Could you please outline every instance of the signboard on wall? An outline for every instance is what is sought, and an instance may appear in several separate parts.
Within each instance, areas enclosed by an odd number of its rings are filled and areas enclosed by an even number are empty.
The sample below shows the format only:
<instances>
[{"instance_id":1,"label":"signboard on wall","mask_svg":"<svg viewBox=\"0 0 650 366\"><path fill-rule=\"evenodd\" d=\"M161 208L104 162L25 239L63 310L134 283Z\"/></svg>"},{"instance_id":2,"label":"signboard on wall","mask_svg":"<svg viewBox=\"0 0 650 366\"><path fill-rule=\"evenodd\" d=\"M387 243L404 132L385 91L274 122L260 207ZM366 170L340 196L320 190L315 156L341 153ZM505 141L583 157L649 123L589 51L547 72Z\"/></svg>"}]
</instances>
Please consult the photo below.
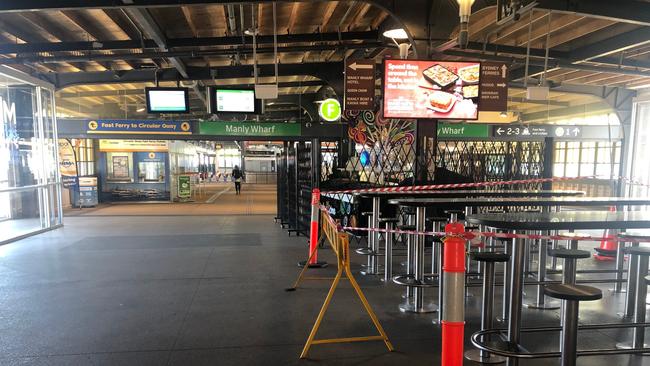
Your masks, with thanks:
<instances>
[{"instance_id":1,"label":"signboard on wall","mask_svg":"<svg viewBox=\"0 0 650 366\"><path fill-rule=\"evenodd\" d=\"M178 178L178 197L181 198L190 198L191 196L191 189L190 176L186 175L179 175Z\"/></svg>"},{"instance_id":2,"label":"signboard on wall","mask_svg":"<svg viewBox=\"0 0 650 366\"><path fill-rule=\"evenodd\" d=\"M506 126L492 125L492 136L497 139L506 140L510 139L515 140L522 140L534 138L541 138L550 137L565 140L577 140L586 139L599 140L622 139L622 132L620 126L605 126L583 125L504 125Z\"/></svg>"},{"instance_id":3,"label":"signboard on wall","mask_svg":"<svg viewBox=\"0 0 650 366\"><path fill-rule=\"evenodd\" d=\"M375 83L375 61L372 59L346 59L345 66L345 71L344 110L374 110Z\"/></svg>"},{"instance_id":4,"label":"signboard on wall","mask_svg":"<svg viewBox=\"0 0 650 366\"><path fill-rule=\"evenodd\" d=\"M437 130L437 136L440 138L485 138L490 136L490 125L483 124L479 124L439 123Z\"/></svg>"},{"instance_id":5,"label":"signboard on wall","mask_svg":"<svg viewBox=\"0 0 650 366\"><path fill-rule=\"evenodd\" d=\"M478 106L480 91L480 62L456 62L409 60L386 60L385 65L383 85L384 95L383 112L384 118L409 119L415 118L430 119L441 119L474 120L478 118Z\"/></svg>"},{"instance_id":6,"label":"signboard on wall","mask_svg":"<svg viewBox=\"0 0 650 366\"><path fill-rule=\"evenodd\" d=\"M77 185L78 181L78 176L75 151L71 141L67 139L58 139L59 163L59 169L61 176L62 183L64 188L69 188Z\"/></svg>"},{"instance_id":7,"label":"signboard on wall","mask_svg":"<svg viewBox=\"0 0 650 366\"><path fill-rule=\"evenodd\" d=\"M99 151L106 152L167 152L168 148L167 141L163 140L133 140L111 139L99 139Z\"/></svg>"},{"instance_id":8,"label":"signboard on wall","mask_svg":"<svg viewBox=\"0 0 650 366\"><path fill-rule=\"evenodd\" d=\"M623 137L621 127L617 126L570 125L533 125L511 124L453 123L438 123L437 133L438 139L469 139L473 138L484 139L491 139L497 141L523 141L540 140L546 138L554 138L560 140L618 140Z\"/></svg>"},{"instance_id":9,"label":"signboard on wall","mask_svg":"<svg viewBox=\"0 0 650 366\"><path fill-rule=\"evenodd\" d=\"M92 120L87 122L87 134L94 134L176 134L188 135L192 134L192 129L189 121L171 121L149 120Z\"/></svg>"},{"instance_id":10,"label":"signboard on wall","mask_svg":"<svg viewBox=\"0 0 650 366\"><path fill-rule=\"evenodd\" d=\"M201 121L199 125L199 130L201 135L230 136L265 136L273 137L284 136L290 137L293 136L301 136L301 124L297 123L283 123L261 122L215 122Z\"/></svg>"},{"instance_id":11,"label":"signboard on wall","mask_svg":"<svg viewBox=\"0 0 650 366\"><path fill-rule=\"evenodd\" d=\"M480 87L480 111L493 111L500 112L507 111L508 93L508 64L499 62L481 62Z\"/></svg>"}]
</instances>

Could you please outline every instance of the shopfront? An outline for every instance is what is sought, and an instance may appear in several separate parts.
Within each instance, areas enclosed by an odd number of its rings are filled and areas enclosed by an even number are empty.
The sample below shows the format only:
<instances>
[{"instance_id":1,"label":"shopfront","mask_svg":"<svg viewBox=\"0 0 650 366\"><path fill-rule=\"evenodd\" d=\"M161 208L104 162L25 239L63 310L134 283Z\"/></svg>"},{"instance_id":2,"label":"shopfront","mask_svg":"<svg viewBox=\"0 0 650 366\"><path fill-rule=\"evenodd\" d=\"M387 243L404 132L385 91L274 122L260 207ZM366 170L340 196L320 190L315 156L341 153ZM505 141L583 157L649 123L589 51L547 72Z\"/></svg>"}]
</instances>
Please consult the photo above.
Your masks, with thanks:
<instances>
[{"instance_id":1,"label":"shopfront","mask_svg":"<svg viewBox=\"0 0 650 366\"><path fill-rule=\"evenodd\" d=\"M61 211L61 184L58 171L57 142L57 129L52 86L12 69L0 66L0 147L0 243L4 243L57 227L62 224Z\"/></svg>"},{"instance_id":2,"label":"shopfront","mask_svg":"<svg viewBox=\"0 0 650 366\"><path fill-rule=\"evenodd\" d=\"M131 201L168 201L170 196L168 142L164 140L135 140L101 139L98 141L100 154L97 163L97 170L101 184L101 201L106 202Z\"/></svg>"}]
</instances>

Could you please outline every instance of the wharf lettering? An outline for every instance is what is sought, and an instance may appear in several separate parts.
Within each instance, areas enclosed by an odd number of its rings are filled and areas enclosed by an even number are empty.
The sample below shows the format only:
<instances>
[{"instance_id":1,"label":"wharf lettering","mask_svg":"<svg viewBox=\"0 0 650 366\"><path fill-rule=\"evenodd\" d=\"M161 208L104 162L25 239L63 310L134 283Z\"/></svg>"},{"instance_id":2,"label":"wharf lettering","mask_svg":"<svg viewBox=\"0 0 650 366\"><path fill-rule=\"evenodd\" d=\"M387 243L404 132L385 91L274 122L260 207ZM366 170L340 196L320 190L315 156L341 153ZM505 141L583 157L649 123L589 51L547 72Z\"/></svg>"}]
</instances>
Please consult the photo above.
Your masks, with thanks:
<instances>
[{"instance_id":1,"label":"wharf lettering","mask_svg":"<svg viewBox=\"0 0 650 366\"><path fill-rule=\"evenodd\" d=\"M212 121L201 121L199 124L199 132L201 135L224 136L238 136L247 137L251 136L258 137L267 137L269 136L280 137L301 136L301 125L297 123L267 122L234 122Z\"/></svg>"}]
</instances>

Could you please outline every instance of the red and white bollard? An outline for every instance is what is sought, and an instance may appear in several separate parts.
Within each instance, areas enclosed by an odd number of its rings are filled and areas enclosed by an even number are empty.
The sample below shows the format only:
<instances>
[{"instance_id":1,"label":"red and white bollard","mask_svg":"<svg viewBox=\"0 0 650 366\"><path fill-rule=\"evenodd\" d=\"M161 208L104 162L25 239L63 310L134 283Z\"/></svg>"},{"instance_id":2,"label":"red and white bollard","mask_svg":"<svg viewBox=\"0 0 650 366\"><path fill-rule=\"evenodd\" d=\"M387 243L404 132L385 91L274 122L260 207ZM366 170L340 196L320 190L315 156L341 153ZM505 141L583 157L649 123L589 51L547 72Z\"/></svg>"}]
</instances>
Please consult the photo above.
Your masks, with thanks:
<instances>
[{"instance_id":1,"label":"red and white bollard","mask_svg":"<svg viewBox=\"0 0 650 366\"><path fill-rule=\"evenodd\" d=\"M321 268L327 266L327 262L319 262L317 257L318 247L320 206L320 191L317 187L312 190L311 211L310 236L309 247L309 262L308 266L311 268ZM307 261L303 261L298 264L303 267Z\"/></svg>"},{"instance_id":2,"label":"red and white bollard","mask_svg":"<svg viewBox=\"0 0 650 366\"><path fill-rule=\"evenodd\" d=\"M442 343L441 366L463 366L465 310L465 239L459 236L465 232L462 224L455 222L445 225L445 231L448 236L443 242L444 254L443 268L444 276L443 280L444 292L442 307L443 318L441 322L442 326Z\"/></svg>"}]
</instances>

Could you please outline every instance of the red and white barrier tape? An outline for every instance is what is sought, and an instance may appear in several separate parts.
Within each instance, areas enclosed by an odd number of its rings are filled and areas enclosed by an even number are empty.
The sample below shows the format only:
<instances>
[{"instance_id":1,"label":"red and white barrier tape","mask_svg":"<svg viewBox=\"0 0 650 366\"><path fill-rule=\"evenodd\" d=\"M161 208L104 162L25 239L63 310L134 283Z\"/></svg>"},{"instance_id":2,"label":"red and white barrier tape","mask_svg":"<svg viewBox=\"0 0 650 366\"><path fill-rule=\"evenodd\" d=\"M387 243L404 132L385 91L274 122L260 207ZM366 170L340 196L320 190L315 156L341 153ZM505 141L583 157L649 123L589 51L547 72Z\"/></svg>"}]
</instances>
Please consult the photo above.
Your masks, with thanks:
<instances>
[{"instance_id":1,"label":"red and white barrier tape","mask_svg":"<svg viewBox=\"0 0 650 366\"><path fill-rule=\"evenodd\" d=\"M538 183L571 181L589 179L610 179L609 177L589 176L582 176L580 177L565 177L543 178L503 181L493 181L469 183L438 184L430 185L407 186L358 189L331 191L325 191L321 194L346 194L384 192L409 192L431 190L438 190L460 188L469 188L484 187L504 185L527 184ZM623 177L616 178L623 180L633 185L637 185L650 186L650 185Z\"/></svg>"},{"instance_id":2,"label":"red and white barrier tape","mask_svg":"<svg viewBox=\"0 0 650 366\"><path fill-rule=\"evenodd\" d=\"M650 242L649 239L620 238L615 236L609 237L598 237L587 235L547 235L525 234L487 232L467 231L461 236L468 240L472 240L480 237L489 238L525 239L542 240L565 240L588 241L614 241L632 243ZM345 226L340 229L348 231L361 231L391 233L397 234L418 235L445 237L447 233L430 231L421 232L410 230L390 229L392 230L377 228L357 227Z\"/></svg>"}]
</instances>

